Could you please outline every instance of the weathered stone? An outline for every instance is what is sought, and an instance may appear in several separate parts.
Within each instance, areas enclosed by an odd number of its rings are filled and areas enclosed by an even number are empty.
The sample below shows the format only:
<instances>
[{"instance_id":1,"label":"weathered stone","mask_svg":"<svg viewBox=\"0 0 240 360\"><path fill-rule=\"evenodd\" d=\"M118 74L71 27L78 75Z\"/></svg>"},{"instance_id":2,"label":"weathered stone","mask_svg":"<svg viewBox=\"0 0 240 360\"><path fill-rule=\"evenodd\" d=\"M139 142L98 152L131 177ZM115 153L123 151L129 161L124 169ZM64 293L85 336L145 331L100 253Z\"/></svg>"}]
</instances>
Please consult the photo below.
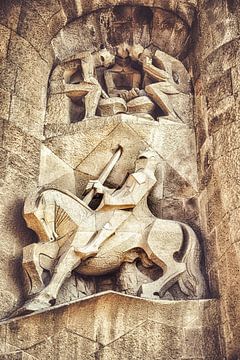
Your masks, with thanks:
<instances>
[{"instance_id":1,"label":"weathered stone","mask_svg":"<svg viewBox=\"0 0 240 360\"><path fill-rule=\"evenodd\" d=\"M8 53L8 59L14 64L15 64L21 68L29 71L29 75L32 71L32 73L41 75L45 74L50 71L50 66L43 60L39 54L30 43L20 36L12 32Z\"/></svg>"},{"instance_id":2,"label":"weathered stone","mask_svg":"<svg viewBox=\"0 0 240 360\"><path fill-rule=\"evenodd\" d=\"M1 324L0 329L7 334L6 343L15 346L37 359L43 359L47 356L53 360L57 354L59 359L65 359L67 353L68 359L74 359L78 356L82 356L84 350L84 359L90 360L94 358L107 359L111 358L118 359L140 359L144 358L166 359L170 356L174 359L186 358L186 350L189 355L194 347L190 334L195 334L194 338L199 344L208 342L208 346L202 346L203 357L208 360L208 354L214 359L220 356L217 331L217 318L206 317L210 315L209 309L218 311L218 303L213 301L182 302L154 301L139 299L110 292L106 292L96 297L77 301L67 306L56 307L49 311L8 321ZM184 336L181 324L188 324ZM215 326L216 330L208 328L209 324ZM3 348L3 355L9 353ZM198 326L204 325L202 332ZM37 325L38 330L32 334ZM3 346L5 337L2 338Z\"/></svg>"},{"instance_id":3,"label":"weathered stone","mask_svg":"<svg viewBox=\"0 0 240 360\"><path fill-rule=\"evenodd\" d=\"M69 124L70 122L70 113L69 115L70 110L70 106L71 100L64 94L59 94L55 95L50 95L48 98L47 108L46 119L47 124Z\"/></svg>"},{"instance_id":4,"label":"weathered stone","mask_svg":"<svg viewBox=\"0 0 240 360\"><path fill-rule=\"evenodd\" d=\"M8 152L4 149L1 148L0 151L0 165L1 175L1 179L4 179L5 175L6 175L6 171L8 162Z\"/></svg>"},{"instance_id":5,"label":"weathered stone","mask_svg":"<svg viewBox=\"0 0 240 360\"><path fill-rule=\"evenodd\" d=\"M238 149L239 143L239 132L240 126L238 120L236 123L235 121L231 123L221 127L218 132L214 134L213 139L213 146L214 156L216 160L225 154L227 154L226 155L233 151Z\"/></svg>"},{"instance_id":6,"label":"weathered stone","mask_svg":"<svg viewBox=\"0 0 240 360\"><path fill-rule=\"evenodd\" d=\"M43 54L43 50L49 43L51 38L49 34L47 29L46 24L43 19L38 12L34 7L34 2L27 2L27 4L22 4L21 11L18 24L18 34L25 39L39 52L42 57ZM31 27L28 26L31 22Z\"/></svg>"},{"instance_id":7,"label":"weathered stone","mask_svg":"<svg viewBox=\"0 0 240 360\"><path fill-rule=\"evenodd\" d=\"M202 75L207 82L214 80L222 76L223 73L236 65L238 57L239 49L239 39L237 38L227 43L222 46L220 46L207 57L203 63ZM206 42L206 46L209 44Z\"/></svg>"},{"instance_id":8,"label":"weathered stone","mask_svg":"<svg viewBox=\"0 0 240 360\"><path fill-rule=\"evenodd\" d=\"M11 93L4 90L0 89L0 117L3 119L8 120L9 118L9 112L11 100Z\"/></svg>"},{"instance_id":9,"label":"weathered stone","mask_svg":"<svg viewBox=\"0 0 240 360\"><path fill-rule=\"evenodd\" d=\"M209 7L209 2L206 2L207 11L202 11L200 16L201 24L201 32L207 33L207 37L208 41L200 41L203 49L202 53L204 58L212 52L218 48L230 42L236 38L238 33L238 26L236 20L233 15L227 11L227 6L225 6L225 3L218 4L218 7L213 1ZM202 7L204 8L205 3Z\"/></svg>"},{"instance_id":10,"label":"weathered stone","mask_svg":"<svg viewBox=\"0 0 240 360\"><path fill-rule=\"evenodd\" d=\"M30 135L34 136L40 139L44 138L43 137L43 129L44 113L38 110L32 105L18 97L13 95L12 99L9 114L9 121L17 127Z\"/></svg>"},{"instance_id":11,"label":"weathered stone","mask_svg":"<svg viewBox=\"0 0 240 360\"><path fill-rule=\"evenodd\" d=\"M209 85L207 90L208 94L207 100L208 104L208 107L216 106L214 105L225 97L232 95L232 86L231 75L231 71L227 71L220 78Z\"/></svg>"},{"instance_id":12,"label":"weathered stone","mask_svg":"<svg viewBox=\"0 0 240 360\"><path fill-rule=\"evenodd\" d=\"M150 359L235 359L239 358L239 311L240 307L239 278L240 263L239 232L239 162L239 51L240 7L237 0L199 0L196 14L196 1L135 0L131 2L112 0L88 1L74 0L3 0L0 5L1 55L0 153L1 169L0 179L1 259L0 293L1 297L0 311L3 317L23 300L21 264L22 247L38 240L27 227L21 216L24 198L40 184L51 183L56 186L66 187L74 192L74 177L76 181L76 194L81 197L90 177L88 172L97 177L113 150L121 143L127 147L118 172L114 170L105 185L119 185L127 171L133 172L134 158L140 148L153 147L162 158L161 171L157 172L158 182L148 198L149 207L157 216L180 220L191 225L202 237L205 259L201 265L208 275L211 296L220 298L221 314L218 307L212 305L207 309L199 301L169 302L179 291L174 285L166 295L167 302L146 302L142 299L125 300L117 295L103 301L98 297L73 311L70 304L66 312L71 311L71 317L63 320L62 314L53 309L54 315L46 320L46 313L26 318L24 328L18 321L0 326L0 346L2 359L74 359L83 357L87 360L113 358ZM164 103L172 106L179 119L162 118L162 113L152 115L161 118L159 123L141 116L120 115L114 119L95 117L87 122L71 123L83 119L84 104L69 103L69 99L62 93L67 66L79 66L81 60L60 64L72 56L78 58L81 51L96 51L105 46L110 49L125 41L137 47L142 46L153 53L159 45L162 51L181 59L194 80L194 121L192 122L191 96L171 94ZM97 283L85 280L73 275L62 290L59 303L111 288L116 289L117 275L103 275ZM158 277L152 268L137 268L136 263L131 263L124 281L131 283L136 271ZM39 157L44 124L48 155ZM93 338L86 338L70 330L73 316L75 331L90 334ZM143 75L142 66L135 51L135 67ZM101 67L97 75L106 90ZM128 93L137 92L128 87ZM149 276L140 276L149 282ZM220 334L220 349L218 342L218 330ZM161 63L159 69L166 70ZM173 74L169 67L167 73ZM47 98L48 108L45 114ZM91 161L98 156L98 161Z\"/></svg>"},{"instance_id":13,"label":"weathered stone","mask_svg":"<svg viewBox=\"0 0 240 360\"><path fill-rule=\"evenodd\" d=\"M49 0L51 1L45 0L40 0L42 1L36 0L32 0L29 2L29 0L28 1L32 7L37 11L46 24L50 24L49 23L54 15L58 13L62 8L61 5L58 0Z\"/></svg>"},{"instance_id":14,"label":"weathered stone","mask_svg":"<svg viewBox=\"0 0 240 360\"><path fill-rule=\"evenodd\" d=\"M8 46L10 38L10 35L11 31L7 28L4 26L0 25L1 38L0 43L0 58L2 59L6 58L7 54Z\"/></svg>"},{"instance_id":15,"label":"weathered stone","mask_svg":"<svg viewBox=\"0 0 240 360\"><path fill-rule=\"evenodd\" d=\"M39 182L39 186L47 185L51 185L70 191L75 195L75 182L74 173L73 169L60 159L54 154L46 147L42 144L41 151L40 167ZM52 171L53 167L56 170Z\"/></svg>"},{"instance_id":16,"label":"weathered stone","mask_svg":"<svg viewBox=\"0 0 240 360\"><path fill-rule=\"evenodd\" d=\"M1 60L0 65L0 70L1 84L1 88L7 91L10 91L14 89L16 78L17 73L17 69L16 64L13 63L7 60Z\"/></svg>"},{"instance_id":17,"label":"weathered stone","mask_svg":"<svg viewBox=\"0 0 240 360\"><path fill-rule=\"evenodd\" d=\"M119 118L113 121L107 119L100 124L98 124L98 132L96 135L96 125L95 121L82 122L78 124L73 124L73 129L75 129L74 134L68 133L68 127L63 128L67 131L60 137L56 138L54 137L45 141L45 145L56 155L64 161L73 168L76 168L81 162L101 141L103 139L116 127L119 122ZM79 139L81 135L81 143Z\"/></svg>"},{"instance_id":18,"label":"weathered stone","mask_svg":"<svg viewBox=\"0 0 240 360\"><path fill-rule=\"evenodd\" d=\"M8 1L2 1L0 9L0 23L9 28L15 31L17 30L18 21L21 9L21 1L15 0L14 0L10 2Z\"/></svg>"},{"instance_id":19,"label":"weathered stone","mask_svg":"<svg viewBox=\"0 0 240 360\"><path fill-rule=\"evenodd\" d=\"M220 222L222 217L224 214L224 210L222 205L221 196L221 189L219 184L216 178L213 178L209 183L207 189L208 202L207 205L207 221L209 234L215 226Z\"/></svg>"},{"instance_id":20,"label":"weathered stone","mask_svg":"<svg viewBox=\"0 0 240 360\"><path fill-rule=\"evenodd\" d=\"M169 166L167 166L165 172L165 176L166 182L164 185L164 197L171 198L171 197L178 198L187 198L193 196L195 193L195 191L184 178L179 175L176 170L175 170Z\"/></svg>"},{"instance_id":21,"label":"weathered stone","mask_svg":"<svg viewBox=\"0 0 240 360\"><path fill-rule=\"evenodd\" d=\"M188 36L188 30L186 25L183 20L179 18L177 19L174 14L165 11L161 9L155 9L153 17L153 27L152 36L151 40L153 44L161 49L165 49L165 51L173 56L175 56L183 51L183 43L184 45ZM170 35L174 41L168 41ZM162 36L159 37L158 34L159 30L161 32Z\"/></svg>"},{"instance_id":22,"label":"weathered stone","mask_svg":"<svg viewBox=\"0 0 240 360\"><path fill-rule=\"evenodd\" d=\"M39 70L38 69L36 79L33 75L28 69L23 69L25 70L20 69L17 74L15 86L15 93L17 97L23 100L39 111L43 111L46 105L46 95L47 81L46 77L47 73L46 73L38 74ZM25 78L28 78L28 81L26 82Z\"/></svg>"},{"instance_id":23,"label":"weathered stone","mask_svg":"<svg viewBox=\"0 0 240 360\"><path fill-rule=\"evenodd\" d=\"M209 135L211 135L215 132L221 129L221 127L225 126L237 120L237 116L235 107L233 104L232 106L230 105L226 110L225 112L218 114L212 118L209 118L209 123L208 127Z\"/></svg>"},{"instance_id":24,"label":"weathered stone","mask_svg":"<svg viewBox=\"0 0 240 360\"><path fill-rule=\"evenodd\" d=\"M53 37L54 36L61 30L63 26L65 26L67 22L67 18L65 13L62 8L60 10L50 17L47 24L49 34ZM46 8L44 5L43 9L45 10Z\"/></svg>"}]
</instances>

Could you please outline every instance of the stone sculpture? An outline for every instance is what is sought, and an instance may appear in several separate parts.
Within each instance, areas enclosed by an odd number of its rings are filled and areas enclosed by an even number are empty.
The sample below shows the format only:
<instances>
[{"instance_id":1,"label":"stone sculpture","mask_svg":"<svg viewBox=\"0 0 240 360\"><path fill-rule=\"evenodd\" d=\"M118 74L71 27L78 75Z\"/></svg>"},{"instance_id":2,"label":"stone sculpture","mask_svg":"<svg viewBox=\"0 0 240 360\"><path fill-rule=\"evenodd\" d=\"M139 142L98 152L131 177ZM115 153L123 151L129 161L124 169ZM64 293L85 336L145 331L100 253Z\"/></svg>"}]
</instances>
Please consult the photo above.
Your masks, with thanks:
<instances>
[{"instance_id":1,"label":"stone sculpture","mask_svg":"<svg viewBox=\"0 0 240 360\"><path fill-rule=\"evenodd\" d=\"M156 182L154 173L159 162L159 156L156 152L149 148L139 154L134 171L119 189L114 189L104 186L105 181L120 157L123 150L119 147L108 164L103 170L98 179L89 181L87 188L88 194L81 200L69 192L48 188L42 188L28 197L25 202L23 215L29 228L35 231L39 238L39 242L26 246L23 250L23 266L26 274L31 284L31 297L19 311L25 313L48 307L55 303L60 287L73 270L85 276L97 276L114 272L124 263L132 263L139 258L144 268L154 264L163 270L163 275L153 283L142 284L138 292L141 297L156 297L161 298L164 294L174 283L178 283L181 291L190 298L204 298L205 290L204 280L200 270L200 252L198 239L194 232L188 225L174 221L158 219L150 211L147 204L147 197ZM92 201L96 194L102 194L102 199L94 211ZM51 275L49 283L43 279L47 270Z\"/></svg>"},{"instance_id":2,"label":"stone sculpture","mask_svg":"<svg viewBox=\"0 0 240 360\"><path fill-rule=\"evenodd\" d=\"M153 50L145 49L139 44L135 44L131 46L126 43L118 45L116 52L116 56L112 55L108 50L104 49L92 54L88 53L83 55L79 55L81 58L81 65L83 76L83 80L78 84L65 84L65 93L72 99L76 98L80 96L85 96L85 118L94 117L98 108L98 113L102 116L110 116L119 113L145 114L151 115L156 118L156 108L160 109L161 115L173 121L180 121L186 122L179 113L179 107L184 107L191 93L190 78L188 73L184 66L180 61L165 53L159 50ZM104 76L104 82L98 80L94 70L99 66L105 67ZM103 88L107 88L105 92Z\"/></svg>"},{"instance_id":3,"label":"stone sculpture","mask_svg":"<svg viewBox=\"0 0 240 360\"><path fill-rule=\"evenodd\" d=\"M101 49L101 50L92 54L90 52L86 52L80 55L82 73L83 77L83 81L76 85L74 84L65 84L65 91L66 95L72 99L79 97L84 96L85 102L85 118L87 118L95 116L100 97L108 98L108 96L102 88L96 76L96 68L101 66L108 67L113 63L114 57L109 51L105 49Z\"/></svg>"}]
</instances>

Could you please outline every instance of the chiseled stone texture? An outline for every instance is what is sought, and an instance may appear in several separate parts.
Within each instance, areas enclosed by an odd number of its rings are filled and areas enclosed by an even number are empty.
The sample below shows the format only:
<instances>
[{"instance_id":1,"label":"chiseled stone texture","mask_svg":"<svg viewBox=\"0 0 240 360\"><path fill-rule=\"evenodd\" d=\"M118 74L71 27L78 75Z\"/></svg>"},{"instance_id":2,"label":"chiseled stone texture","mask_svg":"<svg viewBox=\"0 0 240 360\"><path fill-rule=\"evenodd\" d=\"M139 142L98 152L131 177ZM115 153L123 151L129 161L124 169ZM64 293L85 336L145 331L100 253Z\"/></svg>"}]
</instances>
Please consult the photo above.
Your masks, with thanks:
<instances>
[{"instance_id":1,"label":"chiseled stone texture","mask_svg":"<svg viewBox=\"0 0 240 360\"><path fill-rule=\"evenodd\" d=\"M226 342L226 358L231 360L240 358L240 347L239 343L240 331L239 323L240 319L240 255L239 251L240 237L239 227L240 187L240 156L239 97L240 93L239 82L240 16L240 6L239 1L232 0L216 1L209 1L201 0L199 4L199 24L198 35L195 40L196 48L192 59L195 81L195 119L197 138L198 166L201 191L199 197L200 225L203 230L205 241L206 270L208 274L212 295L220 297L221 312L223 327L223 337Z\"/></svg>"},{"instance_id":2,"label":"chiseled stone texture","mask_svg":"<svg viewBox=\"0 0 240 360\"><path fill-rule=\"evenodd\" d=\"M126 359L165 360L172 359L181 360L193 359L218 360L223 359L219 342L219 330L220 319L217 300L172 301L154 301L136 298L108 291L97 296L93 296L64 305L58 306L46 311L10 320L0 323L1 341L0 339L1 359L36 359L41 360L54 359L108 360Z\"/></svg>"},{"instance_id":3,"label":"chiseled stone texture","mask_svg":"<svg viewBox=\"0 0 240 360\"><path fill-rule=\"evenodd\" d=\"M74 133L79 128L78 124L50 124L44 133L44 127L46 119L46 109L48 81L55 58L52 45L57 38L60 42L59 32L66 34L64 28L71 29L71 21L81 22L80 16L85 15L92 19L104 9L110 7L109 19L116 17L111 39L116 40L118 23L122 11L135 16L136 24L127 24L134 30L137 37L141 35L143 17L140 16L144 5L147 13L151 15L154 1L133 0L130 7L125 0L120 2L113 0L94 1L90 2L75 0L21 0L1 1L0 10L0 29L1 33L0 46L0 108L0 140L1 172L0 176L1 216L1 252L0 261L1 265L0 290L2 300L0 304L0 310L1 316L6 315L13 307L21 302L23 295L23 286L21 278L21 263L22 247L35 240L35 235L28 229L20 215L22 210L24 199L36 186L48 183L61 186L69 173L72 179L67 185L74 191L74 182L72 169L79 165L82 159L78 160L69 153L69 163L64 165L65 158L59 156L60 160L54 154L44 157L41 147L44 135L48 136L50 131L56 136L56 132ZM159 30L160 23L162 27L167 16L169 25L166 30L172 37L179 39L181 32L181 39L173 44L166 42L162 45L169 48L169 52L173 54L178 53L181 46L181 41L185 42L194 16L195 1L191 1L194 6L188 8L188 2L184 0L181 4L169 3L164 0L160 0L155 4L157 8L153 16L153 33ZM80 155L86 156L84 149L91 145L91 138L86 139L86 144L81 144L76 133L73 143ZM106 21L101 21L101 28L92 26L93 32L99 31L105 36L109 29ZM60 168L56 178L49 174L48 168L51 163L57 164ZM66 137L59 146L58 152L64 152L65 141L68 146L70 138ZM192 131L183 126L183 132L186 136ZM111 123L105 133L106 137L113 128ZM165 39L154 36L154 42L160 42ZM61 117L66 115L64 111L56 112ZM119 4L126 4L127 10L123 7L118 8ZM39 169L44 161L46 165L45 169ZM75 178L79 177L80 171L75 171ZM55 101L50 104L55 111ZM48 146L53 151L54 143ZM112 9L116 5L114 17ZM191 185L187 190L192 193ZM148 34L145 40L150 40ZM93 44L99 46L101 42ZM90 14L95 11L94 17ZM76 44L71 42L70 47ZM75 190L80 193L80 188Z\"/></svg>"},{"instance_id":4,"label":"chiseled stone texture","mask_svg":"<svg viewBox=\"0 0 240 360\"><path fill-rule=\"evenodd\" d=\"M239 138L239 79L240 69L239 52L240 6L238 0L199 0L198 21L193 33L198 33L195 40L196 47L192 62L195 92L195 113L194 118L197 136L198 166L201 191L199 197L200 218L205 242L206 267L213 296L220 296L223 328L223 337L226 341L227 359L237 359L240 355L239 341L240 333L240 290L239 205L239 167L240 161ZM0 2L0 29L1 33L0 46L1 54L0 73L0 108L0 143L1 171L0 175L1 209L1 269L0 290L1 300L0 309L2 316L17 304L22 295L22 284L20 278L20 261L22 246L33 241L33 234L27 230L23 220L19 218L25 196L36 186L39 173L40 151L40 139L42 139L48 77L52 66L53 54L50 42L53 37L59 38L58 33L65 25L83 14L88 14L96 10L130 2L111 0L92 1L68 0L41 0L25 1L10 0ZM130 4L153 6L154 2L159 9L154 25L157 29L162 10L169 11L176 2L161 0L133 0ZM7 344L7 355L2 355L2 359L32 359L37 358ZM45 133L65 133L66 124L50 124ZM186 22L191 23L193 16L186 20L181 14L184 1L180 1L176 13ZM168 218L173 215L166 202L161 211ZM1 330L0 342L4 342L6 325ZM71 343L75 345L77 335L71 334L69 338ZM192 359L193 351L189 350L184 359ZM78 125L70 124L67 129L74 132ZM173 205L180 208L178 196ZM197 355L198 349L198 336L194 350ZM172 184L168 185L167 192L172 193ZM177 181L181 184L186 180L178 177ZM169 23L173 22L173 17L169 16ZM155 41L161 41L162 37L158 37ZM29 318L39 319L38 315ZM189 204L185 204L186 213ZM177 25L182 25L180 18ZM51 142L50 149L55 146ZM174 170L168 167L169 172ZM191 200L194 205L195 198Z\"/></svg>"}]
</instances>

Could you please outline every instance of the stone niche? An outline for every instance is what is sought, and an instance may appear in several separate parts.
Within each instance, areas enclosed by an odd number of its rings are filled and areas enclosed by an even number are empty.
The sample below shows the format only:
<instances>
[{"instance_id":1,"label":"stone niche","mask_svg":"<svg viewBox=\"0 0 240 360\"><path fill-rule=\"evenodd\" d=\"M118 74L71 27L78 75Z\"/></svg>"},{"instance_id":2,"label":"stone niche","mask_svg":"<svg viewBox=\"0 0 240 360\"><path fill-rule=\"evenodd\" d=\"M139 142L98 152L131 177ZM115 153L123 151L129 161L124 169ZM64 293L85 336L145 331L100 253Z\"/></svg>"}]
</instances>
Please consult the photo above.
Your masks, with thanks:
<instances>
[{"instance_id":1,"label":"stone niche","mask_svg":"<svg viewBox=\"0 0 240 360\"><path fill-rule=\"evenodd\" d=\"M52 359L121 359L223 359L220 338L219 301L210 299L205 270L198 202L199 191L195 131L193 112L193 95L188 54L191 43L191 30L196 8L195 1L161 1L161 6L115 5L93 8L82 15L74 17L52 37L51 43L54 54L54 63L49 76L43 139L41 139L38 185L26 198L23 213L27 226L39 236L37 240L23 248L23 265L26 289L24 303L12 314L12 318L0 324L2 353L4 358L41 359L48 357Z\"/></svg>"},{"instance_id":2,"label":"stone niche","mask_svg":"<svg viewBox=\"0 0 240 360\"><path fill-rule=\"evenodd\" d=\"M109 175L105 184L113 188L118 188L123 184L126 176L134 171L136 159L140 151L150 147L159 154L159 163L156 171L157 181L148 196L148 204L153 214L159 218L187 222L200 235L196 194L198 190L197 169L193 115L193 98L190 75L180 59L185 58L190 42L190 27L193 14L187 8L184 16L163 9L144 6L134 6L121 5L94 11L75 20L64 27L51 41L57 60L50 77L49 82L45 130L46 140L42 143L39 186L52 186L70 191L81 199L89 179L96 179L119 145L123 147L123 154ZM57 302L63 302L104 290L121 290L119 283L119 271L109 275L85 279L75 274L63 284ZM86 88L84 84L83 63L91 62L88 54L101 54L104 48L116 57L108 67L103 64L95 68L96 72L95 76L101 87L111 99L100 98L96 112L90 116L86 114ZM154 60L160 71L164 71L170 78L169 86L176 85L176 89L161 90L168 107L173 107L171 114L158 104L150 91L146 94L149 83L141 56L151 56L158 53L161 58ZM137 283L134 291L130 278L123 291L136 296L139 284L158 278L161 274L157 267L147 270L138 263L129 267L128 273L134 273ZM130 91L136 86L144 96L128 94L131 100L119 96L122 90ZM171 299L185 298L174 284L172 294L165 295ZM96 93L92 92L92 98L96 97ZM132 75L136 80L129 80Z\"/></svg>"}]
</instances>

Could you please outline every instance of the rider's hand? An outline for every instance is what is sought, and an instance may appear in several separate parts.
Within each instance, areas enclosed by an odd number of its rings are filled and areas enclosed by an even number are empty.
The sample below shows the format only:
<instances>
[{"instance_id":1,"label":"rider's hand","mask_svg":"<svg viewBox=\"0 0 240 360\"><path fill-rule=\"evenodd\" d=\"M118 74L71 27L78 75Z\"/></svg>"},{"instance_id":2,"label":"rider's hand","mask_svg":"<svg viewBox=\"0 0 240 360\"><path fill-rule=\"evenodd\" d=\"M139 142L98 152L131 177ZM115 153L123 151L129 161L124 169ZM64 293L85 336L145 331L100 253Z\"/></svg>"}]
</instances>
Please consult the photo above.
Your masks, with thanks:
<instances>
[{"instance_id":1,"label":"rider's hand","mask_svg":"<svg viewBox=\"0 0 240 360\"><path fill-rule=\"evenodd\" d=\"M87 190L95 189L97 193L102 194L104 191L104 186L98 181L100 180L90 180L87 185L86 187L86 191Z\"/></svg>"}]
</instances>

